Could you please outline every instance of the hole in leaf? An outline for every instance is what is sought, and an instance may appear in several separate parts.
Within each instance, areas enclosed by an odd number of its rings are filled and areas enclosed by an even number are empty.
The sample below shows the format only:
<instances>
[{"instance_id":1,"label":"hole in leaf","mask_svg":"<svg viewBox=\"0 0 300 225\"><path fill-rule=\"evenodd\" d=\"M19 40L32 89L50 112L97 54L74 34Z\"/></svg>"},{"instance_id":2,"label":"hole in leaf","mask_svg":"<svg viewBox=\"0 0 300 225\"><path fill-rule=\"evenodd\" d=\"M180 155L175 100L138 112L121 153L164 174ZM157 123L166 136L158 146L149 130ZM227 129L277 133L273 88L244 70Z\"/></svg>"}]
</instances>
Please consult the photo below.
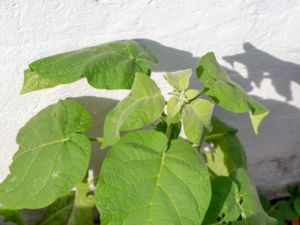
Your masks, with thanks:
<instances>
[{"instance_id":1,"label":"hole in leaf","mask_svg":"<svg viewBox=\"0 0 300 225\"><path fill-rule=\"evenodd\" d=\"M219 216L217 218L218 223L219 222L223 219Z\"/></svg>"},{"instance_id":2,"label":"hole in leaf","mask_svg":"<svg viewBox=\"0 0 300 225\"><path fill-rule=\"evenodd\" d=\"M222 213L221 217L224 218L225 218L225 213Z\"/></svg>"},{"instance_id":3,"label":"hole in leaf","mask_svg":"<svg viewBox=\"0 0 300 225\"><path fill-rule=\"evenodd\" d=\"M239 202L240 205L242 205L244 200L243 197L240 197Z\"/></svg>"},{"instance_id":4,"label":"hole in leaf","mask_svg":"<svg viewBox=\"0 0 300 225\"><path fill-rule=\"evenodd\" d=\"M242 219L242 215L240 215L237 220L238 221L242 221L243 217Z\"/></svg>"}]
</instances>

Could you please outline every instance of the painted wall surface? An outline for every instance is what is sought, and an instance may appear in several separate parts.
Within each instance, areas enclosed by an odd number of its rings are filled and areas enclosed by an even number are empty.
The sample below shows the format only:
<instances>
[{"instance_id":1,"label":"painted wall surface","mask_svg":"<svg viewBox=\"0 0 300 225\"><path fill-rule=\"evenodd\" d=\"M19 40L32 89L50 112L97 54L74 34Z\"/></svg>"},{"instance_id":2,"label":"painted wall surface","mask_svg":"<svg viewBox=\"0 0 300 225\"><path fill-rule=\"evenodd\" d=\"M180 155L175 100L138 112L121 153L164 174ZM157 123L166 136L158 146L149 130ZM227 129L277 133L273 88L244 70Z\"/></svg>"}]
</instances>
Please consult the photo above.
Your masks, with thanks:
<instances>
[{"instance_id":1,"label":"painted wall surface","mask_svg":"<svg viewBox=\"0 0 300 225\"><path fill-rule=\"evenodd\" d=\"M23 96L19 95L23 80L23 71L33 60L53 54L120 39L141 39L158 57L160 64L154 67L153 79L157 80L165 96L171 89L162 78L162 72L190 68L194 68L200 56L209 51L214 51L222 64L228 71L232 79L239 83L255 98L267 106L272 112L263 124L261 134L257 137L253 134L247 115L234 115L218 109L217 114L225 117L225 120L239 129L239 135L247 150L249 169L260 190L272 197L281 193L280 190L288 184L300 181L300 44L300 0L230 0L191 0L187 1L171 0L79 0L75 1L65 0L0 0L0 7L0 135L1 139L0 152L0 177L1 181L8 173L8 167L18 147L15 140L18 129L24 125L29 118L43 108L61 99L69 97L75 98L89 109L98 123L103 123L102 117L116 102L108 99L122 99L128 91L114 91L96 90L87 85L86 80L81 80L73 84L30 93ZM91 132L100 135L99 125ZM200 85L194 78L192 86Z\"/></svg>"}]
</instances>

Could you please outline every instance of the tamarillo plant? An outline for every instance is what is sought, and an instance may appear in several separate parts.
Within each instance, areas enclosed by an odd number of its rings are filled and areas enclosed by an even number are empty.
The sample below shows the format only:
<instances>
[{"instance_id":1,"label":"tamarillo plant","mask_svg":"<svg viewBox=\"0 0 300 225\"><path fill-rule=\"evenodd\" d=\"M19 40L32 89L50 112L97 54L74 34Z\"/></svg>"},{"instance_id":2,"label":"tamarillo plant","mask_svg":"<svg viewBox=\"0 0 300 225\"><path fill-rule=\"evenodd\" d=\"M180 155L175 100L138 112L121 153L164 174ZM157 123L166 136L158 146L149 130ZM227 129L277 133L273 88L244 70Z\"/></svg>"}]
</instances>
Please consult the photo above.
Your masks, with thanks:
<instances>
[{"instance_id":1,"label":"tamarillo plant","mask_svg":"<svg viewBox=\"0 0 300 225\"><path fill-rule=\"evenodd\" d=\"M276 225L276 221L265 213L260 203L256 189L246 170L246 160L244 148L236 135L237 131L213 115L214 104L218 105L228 111L236 113L248 112L255 133L258 133L260 123L269 112L266 108L247 95L244 90L230 79L211 52L202 57L196 69L196 75L204 86L198 89L189 89L189 81L192 75L191 69L166 74L164 78L174 88L167 103L157 85L150 77L151 72L150 63L157 63L155 56L145 47L135 40L123 40L48 57L31 63L25 73L22 94L41 89L73 82L85 77L91 86L101 89L131 89L129 95L121 101L106 116L103 129L103 137L89 138L86 134L92 123L89 113L79 104L71 100L62 100L45 108L27 122L17 135L18 150L14 156L10 169L10 173L0 185L0 202L2 206L0 213L6 221L12 220L19 224L23 224L17 210L22 209L35 209L49 206L47 211L38 225L93 225L93 211L95 206L99 212L102 225L205 225L225 224ZM108 148L99 176L92 179L87 178L91 153L91 141L101 142L101 149ZM210 151L203 151L205 143L211 147ZM182 129L187 139L179 137ZM91 188L92 183L96 186L94 192Z\"/></svg>"}]
</instances>

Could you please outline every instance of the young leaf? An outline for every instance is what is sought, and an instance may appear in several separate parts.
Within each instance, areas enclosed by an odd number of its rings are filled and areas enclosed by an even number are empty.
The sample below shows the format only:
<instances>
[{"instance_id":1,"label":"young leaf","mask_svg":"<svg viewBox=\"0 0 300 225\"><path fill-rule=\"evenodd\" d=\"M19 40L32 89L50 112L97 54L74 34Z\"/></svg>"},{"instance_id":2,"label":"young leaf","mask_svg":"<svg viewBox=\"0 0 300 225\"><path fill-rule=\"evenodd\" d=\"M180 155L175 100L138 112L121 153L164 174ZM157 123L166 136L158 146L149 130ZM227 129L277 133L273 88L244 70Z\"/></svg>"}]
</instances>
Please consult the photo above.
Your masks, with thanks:
<instances>
[{"instance_id":1,"label":"young leaf","mask_svg":"<svg viewBox=\"0 0 300 225\"><path fill-rule=\"evenodd\" d=\"M94 196L92 195L88 195L90 191L90 189L89 185L85 183L80 183L76 188L75 202L72 214L68 223L68 225L94 225L93 221L93 217L94 201Z\"/></svg>"},{"instance_id":2,"label":"young leaf","mask_svg":"<svg viewBox=\"0 0 300 225\"><path fill-rule=\"evenodd\" d=\"M241 212L241 216L237 223L233 223L236 224L261 225L277 225L277 221L273 218L269 217L264 211L261 205L255 186L245 169L241 168L232 173L230 176L233 181L238 187L237 203L239 204Z\"/></svg>"},{"instance_id":3,"label":"young leaf","mask_svg":"<svg viewBox=\"0 0 300 225\"><path fill-rule=\"evenodd\" d=\"M210 128L211 120L212 115L214 106L212 103L207 100L203 99L197 99L188 104L186 104L183 109L183 125L185 134L190 141L195 144L199 146L205 134L208 132Z\"/></svg>"},{"instance_id":4,"label":"young leaf","mask_svg":"<svg viewBox=\"0 0 300 225\"><path fill-rule=\"evenodd\" d=\"M187 69L187 70L178 71L171 73L165 74L164 77L167 82L174 88L177 90L182 91L186 90L187 89L189 85L189 81L192 74L192 70L191 69Z\"/></svg>"},{"instance_id":5,"label":"young leaf","mask_svg":"<svg viewBox=\"0 0 300 225\"><path fill-rule=\"evenodd\" d=\"M104 125L104 138L102 148L104 148L107 146L115 144L118 140L120 136L119 131L126 131L140 128L150 124L156 120L160 116L163 111L165 102L164 98L161 94L160 90L157 86L154 81L150 79L147 75L141 74L136 74L135 82L134 82L131 93L122 101L111 111L110 111L106 117Z\"/></svg>"},{"instance_id":6,"label":"young leaf","mask_svg":"<svg viewBox=\"0 0 300 225\"><path fill-rule=\"evenodd\" d=\"M136 41L130 40L124 40L122 41L117 41L83 49L52 56L35 61L29 65L29 69L25 70L24 84L22 89L22 93L52 87L57 85L70 83L80 79L82 76L86 77L90 85L96 88L103 89L131 89L136 72L141 72L150 75L151 71L148 62L157 62L156 58L143 46Z\"/></svg>"},{"instance_id":7,"label":"young leaf","mask_svg":"<svg viewBox=\"0 0 300 225\"><path fill-rule=\"evenodd\" d=\"M89 162L91 150L91 144L88 138L83 134L88 131L91 126L91 119L88 113L78 104L70 100L59 101L59 102L44 109L31 119L19 132L17 138L19 149L14 156L12 165L10 167L10 173L0 186L0 203L6 207L14 209L27 208L40 208L49 205L57 198L66 194L83 179L87 170Z\"/></svg>"},{"instance_id":8,"label":"young leaf","mask_svg":"<svg viewBox=\"0 0 300 225\"><path fill-rule=\"evenodd\" d=\"M37 225L65 225L69 218L72 212L74 201L74 194L71 193L66 195L59 198L47 208L47 212L46 213L41 220Z\"/></svg>"},{"instance_id":9,"label":"young leaf","mask_svg":"<svg viewBox=\"0 0 300 225\"><path fill-rule=\"evenodd\" d=\"M206 166L202 163L194 149L187 143L179 139L172 140L168 149L168 139L166 135L160 132L152 131L136 131L128 134L121 138L119 142L111 148L103 163L99 181L97 186L95 195L97 208L101 213L101 224L105 225L110 224L118 225L125 224L140 224L173 225L202 224L203 219L209 205L211 194L209 175Z\"/></svg>"},{"instance_id":10,"label":"young leaf","mask_svg":"<svg viewBox=\"0 0 300 225\"><path fill-rule=\"evenodd\" d=\"M181 118L181 116L177 114L180 114L180 111L183 104L184 103L177 98L178 97L172 96L168 102L167 105L167 123L169 124L173 123L177 123Z\"/></svg>"},{"instance_id":11,"label":"young leaf","mask_svg":"<svg viewBox=\"0 0 300 225\"><path fill-rule=\"evenodd\" d=\"M200 95L203 91L202 90L190 89L186 91L185 94L185 95L188 100L191 100L195 98Z\"/></svg>"},{"instance_id":12,"label":"young leaf","mask_svg":"<svg viewBox=\"0 0 300 225\"><path fill-rule=\"evenodd\" d=\"M213 126L212 132L208 135L211 136L218 135L219 137L215 139L208 141L213 144L214 148L213 152L205 152L204 155L206 159L208 167L217 175L222 176L227 176L233 171L239 168L246 168L246 156L245 151L236 134L237 130L227 125L216 117L212 117L212 128Z\"/></svg>"},{"instance_id":13,"label":"young leaf","mask_svg":"<svg viewBox=\"0 0 300 225\"><path fill-rule=\"evenodd\" d=\"M228 111L238 113L249 112L253 128L256 134L257 134L259 130L259 126L262 121L269 112L264 106L257 102L249 96L247 94L239 85L232 81L226 73L224 69L219 65L215 57L214 53L210 52L203 56L199 62L196 72L199 79L204 85L207 90L205 93L216 103Z\"/></svg>"},{"instance_id":14,"label":"young leaf","mask_svg":"<svg viewBox=\"0 0 300 225\"><path fill-rule=\"evenodd\" d=\"M5 224L25 225L23 219L22 219L18 210L14 210L2 208L0 208L0 224L2 224L1 221L6 222Z\"/></svg>"}]
</instances>

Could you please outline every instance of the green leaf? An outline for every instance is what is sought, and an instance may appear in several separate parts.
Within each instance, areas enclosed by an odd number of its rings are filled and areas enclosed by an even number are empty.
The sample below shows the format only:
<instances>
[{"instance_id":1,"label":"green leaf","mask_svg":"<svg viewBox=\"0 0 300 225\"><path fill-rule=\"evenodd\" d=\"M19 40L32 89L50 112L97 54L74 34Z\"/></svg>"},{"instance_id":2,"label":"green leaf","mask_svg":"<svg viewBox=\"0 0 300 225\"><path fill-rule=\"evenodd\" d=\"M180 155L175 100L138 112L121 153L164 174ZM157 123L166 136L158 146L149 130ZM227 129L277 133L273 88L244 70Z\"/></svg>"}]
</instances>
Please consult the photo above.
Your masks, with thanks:
<instances>
[{"instance_id":1,"label":"green leaf","mask_svg":"<svg viewBox=\"0 0 300 225\"><path fill-rule=\"evenodd\" d=\"M120 136L119 131L126 131L140 128L150 124L156 120L160 116L163 111L165 102L164 98L161 94L160 90L157 86L154 81L150 79L147 75L141 74L136 74L135 82L134 82L131 93L122 101L111 111L110 111L106 117L104 125L104 138L102 148L115 144L118 140Z\"/></svg>"},{"instance_id":2,"label":"green leaf","mask_svg":"<svg viewBox=\"0 0 300 225\"><path fill-rule=\"evenodd\" d=\"M236 184L232 182L230 178L222 176L218 176L211 181L212 189L212 196L211 203L208 210L206 215L203 224L207 225L214 224L228 224L231 222L236 221L240 214L240 210L239 206L237 202L238 194L238 188Z\"/></svg>"},{"instance_id":3,"label":"green leaf","mask_svg":"<svg viewBox=\"0 0 300 225\"><path fill-rule=\"evenodd\" d=\"M207 100L203 99L197 99L188 104L186 104L183 109L183 125L185 134L190 141L195 144L199 146L205 134L209 132L210 128L211 120L212 115L214 106L212 103Z\"/></svg>"},{"instance_id":4,"label":"green leaf","mask_svg":"<svg viewBox=\"0 0 300 225\"><path fill-rule=\"evenodd\" d=\"M7 222L10 224L12 224L12 223L18 225L25 225L22 218L21 218L20 214L18 210L13 210L4 208L0 208L0 221ZM1 221L1 216L4 219L2 220ZM11 223L9 223L10 221Z\"/></svg>"},{"instance_id":5,"label":"green leaf","mask_svg":"<svg viewBox=\"0 0 300 225\"><path fill-rule=\"evenodd\" d=\"M299 217L300 215L300 197L296 197L298 198L295 198L293 202L293 206Z\"/></svg>"},{"instance_id":6,"label":"green leaf","mask_svg":"<svg viewBox=\"0 0 300 225\"><path fill-rule=\"evenodd\" d=\"M75 202L72 214L68 223L68 225L94 225L93 218L94 202L95 204L93 195L89 195L90 189L89 185L85 183L82 183L78 185L76 189Z\"/></svg>"},{"instance_id":7,"label":"green leaf","mask_svg":"<svg viewBox=\"0 0 300 225\"><path fill-rule=\"evenodd\" d=\"M75 194L71 193L70 194L63 196L59 198L47 208L47 212L46 213L41 220L37 225L65 225L67 221L68 221L73 209L74 199L74 195Z\"/></svg>"},{"instance_id":8,"label":"green leaf","mask_svg":"<svg viewBox=\"0 0 300 225\"><path fill-rule=\"evenodd\" d=\"M171 73L166 74L164 75L164 79L174 88L177 90L182 91L183 91L187 89L189 85L189 81L192 74L192 70L191 69L187 69L187 70L178 71Z\"/></svg>"},{"instance_id":9,"label":"green leaf","mask_svg":"<svg viewBox=\"0 0 300 225\"><path fill-rule=\"evenodd\" d=\"M29 65L29 69L25 70L24 84L22 89L22 93L33 91L73 82L78 80L82 77L86 77L90 85L96 88L103 89L130 89L133 83L136 72L141 72L150 75L151 71L148 62L157 62L156 58L144 46L133 40L125 40L121 41L117 41L61 54L52 56L35 61Z\"/></svg>"},{"instance_id":10,"label":"green leaf","mask_svg":"<svg viewBox=\"0 0 300 225\"><path fill-rule=\"evenodd\" d=\"M203 224L209 225L214 224L253 225L277 225L276 220L268 216L264 211L262 207L255 187L253 183L247 173L244 169L240 168L232 173L229 177L217 177L212 180L212 199L211 204L207 213L205 222Z\"/></svg>"},{"instance_id":11,"label":"green leaf","mask_svg":"<svg viewBox=\"0 0 300 225\"><path fill-rule=\"evenodd\" d=\"M70 100L59 101L59 102L44 109L31 119L19 132L17 138L19 149L14 156L13 161L10 167L10 173L0 186L0 203L6 207L14 209L27 208L40 208L48 205L55 201L57 198L66 194L83 179L88 168L91 151L91 144L88 138L83 134L88 131L91 126L91 119L86 110L76 103Z\"/></svg>"},{"instance_id":12,"label":"green leaf","mask_svg":"<svg viewBox=\"0 0 300 225\"><path fill-rule=\"evenodd\" d=\"M197 75L200 80L204 85L207 90L205 92L214 102L222 107L226 110L237 113L249 112L252 125L256 135L259 131L259 125L269 112L265 107L247 95L247 94L239 85L232 81L226 73L224 69L219 65L215 57L214 53L210 52L203 56L199 62L197 69Z\"/></svg>"},{"instance_id":13,"label":"green leaf","mask_svg":"<svg viewBox=\"0 0 300 225\"><path fill-rule=\"evenodd\" d=\"M177 97L173 96L172 96L168 102L167 105L167 123L169 124L174 123L178 123L181 118L180 112L183 105L183 102L178 99Z\"/></svg>"},{"instance_id":14,"label":"green leaf","mask_svg":"<svg viewBox=\"0 0 300 225\"><path fill-rule=\"evenodd\" d=\"M179 139L172 140L168 146L168 139L166 135L160 132L151 131L136 131L128 134L120 139L118 143L111 148L103 163L99 181L97 186L95 195L97 208L101 213L101 224L128 225L152 224L159 225L201 225L208 207L211 195L211 190L208 172L206 166L202 162L194 149L187 143Z\"/></svg>"},{"instance_id":15,"label":"green leaf","mask_svg":"<svg viewBox=\"0 0 300 225\"><path fill-rule=\"evenodd\" d=\"M281 200L276 203L276 208L280 213L283 217L285 219L289 221L292 221L298 217L297 213L295 211L292 206L291 202L285 200Z\"/></svg>"},{"instance_id":16,"label":"green leaf","mask_svg":"<svg viewBox=\"0 0 300 225\"><path fill-rule=\"evenodd\" d=\"M265 212L266 210L266 212L270 209L271 205L270 201L264 196L263 195L259 195L260 202L264 210Z\"/></svg>"},{"instance_id":17,"label":"green leaf","mask_svg":"<svg viewBox=\"0 0 300 225\"><path fill-rule=\"evenodd\" d=\"M241 211L241 220L233 224L240 225L238 224L259 225L277 225L277 221L273 218L267 215L264 211L262 207L257 193L256 188L253 182L247 173L245 169L241 168L232 173L230 176L235 183L238 187L239 192L238 193L238 199L237 203L239 204Z\"/></svg>"},{"instance_id":18,"label":"green leaf","mask_svg":"<svg viewBox=\"0 0 300 225\"><path fill-rule=\"evenodd\" d=\"M214 148L211 152L203 152L206 159L208 167L217 175L222 176L227 176L233 171L239 168L246 168L246 156L245 151L236 134L237 130L227 125L216 117L212 117L212 125L213 129L209 136L217 136L218 138L209 141L209 143L212 143Z\"/></svg>"},{"instance_id":19,"label":"green leaf","mask_svg":"<svg viewBox=\"0 0 300 225\"><path fill-rule=\"evenodd\" d=\"M185 94L186 98L189 100L191 100L195 98L200 95L203 91L203 90L190 89L186 91Z\"/></svg>"}]
</instances>

